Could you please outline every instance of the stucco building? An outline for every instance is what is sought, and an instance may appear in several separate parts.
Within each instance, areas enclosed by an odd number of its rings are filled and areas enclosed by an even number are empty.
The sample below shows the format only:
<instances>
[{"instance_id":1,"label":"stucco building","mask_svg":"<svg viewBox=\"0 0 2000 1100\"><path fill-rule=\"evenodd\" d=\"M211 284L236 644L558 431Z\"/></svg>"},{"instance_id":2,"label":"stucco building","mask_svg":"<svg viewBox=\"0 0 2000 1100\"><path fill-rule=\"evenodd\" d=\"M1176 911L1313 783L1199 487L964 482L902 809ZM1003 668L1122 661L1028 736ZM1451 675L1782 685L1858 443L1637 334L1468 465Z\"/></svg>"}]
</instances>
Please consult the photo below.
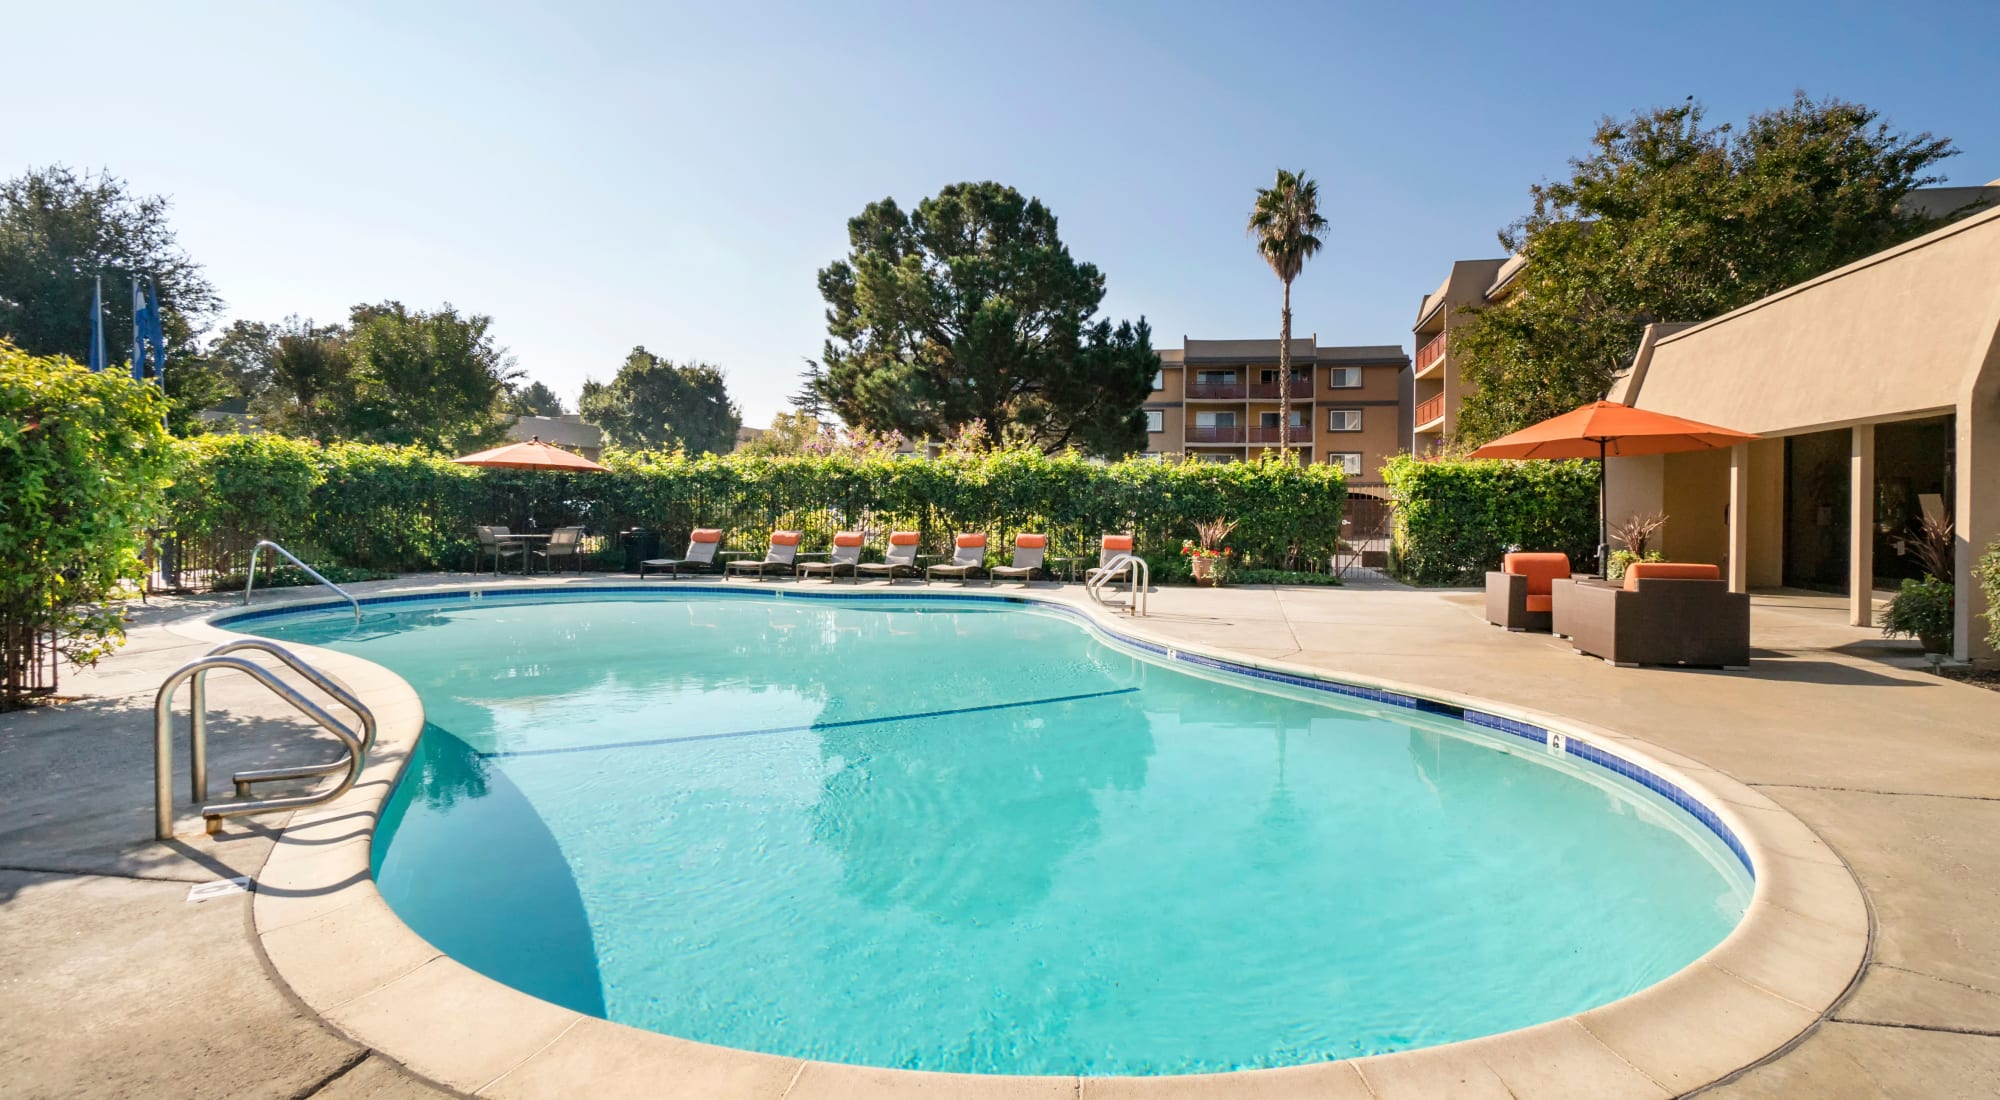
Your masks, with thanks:
<instances>
[{"instance_id":1,"label":"stucco building","mask_svg":"<svg viewBox=\"0 0 2000 1100\"><path fill-rule=\"evenodd\" d=\"M2000 209L1990 209L1704 323L1650 328L1632 366L1607 396L1643 408L1759 434L1762 440L1717 452L1615 459L1609 464L1610 519L1656 510L1669 516L1660 545L1672 559L1722 563L1734 590L1782 586L1844 593L1857 625L1873 622L1873 597L1920 571L1907 539L1924 515L1949 515L1954 522L1955 654L1988 662L1996 655L1986 641L1985 602L1971 573L1979 552L2000 537Z\"/></svg>"},{"instance_id":2,"label":"stucco building","mask_svg":"<svg viewBox=\"0 0 2000 1100\"><path fill-rule=\"evenodd\" d=\"M1162 366L1145 406L1148 422L1148 454L1185 454L1207 461L1235 461L1277 450L1286 437L1302 461L1339 463L1353 485L1379 484L1382 461L1407 447L1410 415L1408 357L1400 346L1322 346L1314 336L1294 337L1291 347L1291 423L1281 425L1277 340L1184 340L1182 348L1160 350Z\"/></svg>"},{"instance_id":3,"label":"stucco building","mask_svg":"<svg viewBox=\"0 0 2000 1100\"><path fill-rule=\"evenodd\" d=\"M1471 387L1464 381L1460 357L1450 349L1450 334L1467 321L1466 307L1482 308L1506 300L1524 260L1519 255L1507 258L1456 261L1446 279L1434 291L1423 297L1413 332L1413 410L1410 436L1405 445L1413 455L1436 454L1456 429L1458 409Z\"/></svg>"}]
</instances>

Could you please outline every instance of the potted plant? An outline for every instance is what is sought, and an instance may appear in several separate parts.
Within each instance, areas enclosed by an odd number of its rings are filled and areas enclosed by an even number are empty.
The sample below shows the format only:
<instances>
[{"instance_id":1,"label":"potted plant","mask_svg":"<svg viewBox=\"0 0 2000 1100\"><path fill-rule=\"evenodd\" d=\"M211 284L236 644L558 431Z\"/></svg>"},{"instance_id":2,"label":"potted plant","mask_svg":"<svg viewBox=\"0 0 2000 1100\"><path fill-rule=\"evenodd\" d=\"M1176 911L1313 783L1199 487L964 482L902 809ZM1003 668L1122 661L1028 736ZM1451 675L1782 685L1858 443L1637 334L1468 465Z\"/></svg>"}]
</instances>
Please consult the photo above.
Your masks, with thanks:
<instances>
[{"instance_id":1,"label":"potted plant","mask_svg":"<svg viewBox=\"0 0 2000 1100\"><path fill-rule=\"evenodd\" d=\"M1196 524L1198 540L1184 540L1181 550L1182 554L1190 559L1190 566L1196 585L1212 585L1220 583L1221 575L1232 551L1222 542L1237 525L1237 521L1218 519Z\"/></svg>"},{"instance_id":2,"label":"potted plant","mask_svg":"<svg viewBox=\"0 0 2000 1100\"><path fill-rule=\"evenodd\" d=\"M1913 636L1919 638L1927 654L1949 654L1952 648L1954 619L1954 585L1928 575L1922 581L1905 579L1889 606L1883 629L1884 636Z\"/></svg>"},{"instance_id":3,"label":"potted plant","mask_svg":"<svg viewBox=\"0 0 2000 1100\"><path fill-rule=\"evenodd\" d=\"M1651 540L1664 526L1668 518L1663 512L1644 515L1635 514L1611 529L1610 536L1621 548L1612 552L1607 567L1606 576L1609 581L1616 582L1621 580L1627 566L1637 561L1661 561L1665 558L1660 552L1649 548Z\"/></svg>"}]
</instances>

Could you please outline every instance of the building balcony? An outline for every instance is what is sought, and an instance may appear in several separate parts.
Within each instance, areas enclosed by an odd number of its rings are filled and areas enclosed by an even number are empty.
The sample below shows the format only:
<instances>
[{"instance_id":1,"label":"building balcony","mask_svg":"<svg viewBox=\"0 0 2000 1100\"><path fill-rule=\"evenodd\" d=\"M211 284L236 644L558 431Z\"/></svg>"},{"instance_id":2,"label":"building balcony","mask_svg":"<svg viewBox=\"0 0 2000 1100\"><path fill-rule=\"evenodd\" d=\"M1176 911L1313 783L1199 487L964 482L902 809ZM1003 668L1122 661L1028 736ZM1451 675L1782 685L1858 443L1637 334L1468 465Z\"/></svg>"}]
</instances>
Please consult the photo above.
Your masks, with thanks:
<instances>
[{"instance_id":1,"label":"building balcony","mask_svg":"<svg viewBox=\"0 0 2000 1100\"><path fill-rule=\"evenodd\" d=\"M1278 399L1281 395L1280 386L1277 382L1265 383L1259 382L1248 385L1248 397L1260 399ZM1310 378L1293 379L1289 388L1291 398L1311 399L1313 392L1312 382Z\"/></svg>"},{"instance_id":2,"label":"building balcony","mask_svg":"<svg viewBox=\"0 0 2000 1100\"><path fill-rule=\"evenodd\" d=\"M1275 425L1268 426L1258 425L1249 428L1248 442L1260 444L1277 444L1288 442L1295 444L1310 443L1312 438L1312 428L1308 425L1292 425L1288 430Z\"/></svg>"},{"instance_id":3,"label":"building balcony","mask_svg":"<svg viewBox=\"0 0 2000 1100\"><path fill-rule=\"evenodd\" d=\"M1184 399L1203 400L1244 400L1248 387L1243 383L1213 383L1191 382L1185 386Z\"/></svg>"},{"instance_id":4,"label":"building balcony","mask_svg":"<svg viewBox=\"0 0 2000 1100\"><path fill-rule=\"evenodd\" d=\"M1421 432L1434 425L1441 425L1444 416L1445 406L1444 393L1439 394L1416 405L1413 418L1416 431Z\"/></svg>"},{"instance_id":5,"label":"building balcony","mask_svg":"<svg viewBox=\"0 0 2000 1100\"><path fill-rule=\"evenodd\" d=\"M1414 360L1414 376L1423 377L1430 369L1443 361L1447 348L1447 333L1440 332L1419 349Z\"/></svg>"},{"instance_id":6,"label":"building balcony","mask_svg":"<svg viewBox=\"0 0 2000 1100\"><path fill-rule=\"evenodd\" d=\"M1245 427L1240 425L1190 425L1185 428L1185 443L1217 443L1240 444L1245 441Z\"/></svg>"}]
</instances>

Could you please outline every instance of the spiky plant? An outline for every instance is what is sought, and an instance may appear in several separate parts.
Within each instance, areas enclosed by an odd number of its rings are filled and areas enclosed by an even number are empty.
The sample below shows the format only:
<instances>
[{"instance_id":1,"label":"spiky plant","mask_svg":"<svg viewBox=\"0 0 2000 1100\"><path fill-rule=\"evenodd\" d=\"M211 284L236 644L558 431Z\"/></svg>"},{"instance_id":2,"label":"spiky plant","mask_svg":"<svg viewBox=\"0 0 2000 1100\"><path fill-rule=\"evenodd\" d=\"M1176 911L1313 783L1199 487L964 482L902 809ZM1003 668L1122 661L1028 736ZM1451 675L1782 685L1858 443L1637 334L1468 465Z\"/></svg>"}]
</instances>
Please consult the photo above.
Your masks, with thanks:
<instances>
[{"instance_id":1,"label":"spiky plant","mask_svg":"<svg viewBox=\"0 0 2000 1100\"><path fill-rule=\"evenodd\" d=\"M1278 169L1273 187L1259 190L1246 229L1255 239L1258 250L1280 279L1283 289L1279 352L1281 457L1289 459L1290 419L1290 344L1292 320L1289 289L1305 264L1323 246L1319 235L1329 223L1319 214L1317 184L1303 173Z\"/></svg>"}]
</instances>

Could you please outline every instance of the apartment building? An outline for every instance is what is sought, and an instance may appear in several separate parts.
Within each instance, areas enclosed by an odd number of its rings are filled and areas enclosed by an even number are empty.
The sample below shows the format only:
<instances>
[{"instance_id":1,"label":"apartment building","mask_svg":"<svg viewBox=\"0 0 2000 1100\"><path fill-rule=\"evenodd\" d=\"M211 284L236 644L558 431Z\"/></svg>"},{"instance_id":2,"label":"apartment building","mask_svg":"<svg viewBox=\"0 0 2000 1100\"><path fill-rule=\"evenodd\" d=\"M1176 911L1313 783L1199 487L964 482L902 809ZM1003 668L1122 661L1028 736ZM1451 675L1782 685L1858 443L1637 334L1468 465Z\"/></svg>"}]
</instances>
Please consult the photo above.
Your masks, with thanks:
<instances>
[{"instance_id":1,"label":"apartment building","mask_svg":"<svg viewBox=\"0 0 2000 1100\"><path fill-rule=\"evenodd\" d=\"M1352 483L1379 484L1382 461L1407 447L1410 428L1409 358L1400 346L1322 346L1309 336L1294 338L1291 345L1290 423L1281 423L1278 340L1187 340L1181 348L1160 350L1162 366L1145 406L1149 432L1148 453L1185 455L1207 461L1236 461L1275 451L1287 440L1301 461L1339 463Z\"/></svg>"},{"instance_id":2,"label":"apartment building","mask_svg":"<svg viewBox=\"0 0 2000 1100\"><path fill-rule=\"evenodd\" d=\"M1505 258L1456 261L1443 284L1423 298L1413 332L1415 349L1412 378L1413 405L1411 434L1406 445L1413 455L1435 454L1456 430L1458 409L1471 388L1464 379L1458 358L1450 348L1450 334L1468 319L1459 312L1465 306L1485 307L1505 300L1513 291L1514 280L1523 265L1523 256Z\"/></svg>"}]
</instances>

